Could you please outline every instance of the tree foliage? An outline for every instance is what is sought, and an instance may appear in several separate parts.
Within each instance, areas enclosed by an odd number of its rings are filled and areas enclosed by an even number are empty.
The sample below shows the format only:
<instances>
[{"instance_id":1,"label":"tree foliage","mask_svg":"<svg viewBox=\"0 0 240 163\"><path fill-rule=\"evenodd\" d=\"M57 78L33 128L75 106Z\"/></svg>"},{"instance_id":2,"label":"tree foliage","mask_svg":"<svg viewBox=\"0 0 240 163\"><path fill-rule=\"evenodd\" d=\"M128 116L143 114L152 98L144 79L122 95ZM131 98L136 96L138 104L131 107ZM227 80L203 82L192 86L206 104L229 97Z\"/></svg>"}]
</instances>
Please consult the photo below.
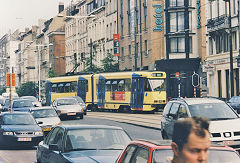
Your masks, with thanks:
<instances>
[{"instance_id":1,"label":"tree foliage","mask_svg":"<svg viewBox=\"0 0 240 163\"><path fill-rule=\"evenodd\" d=\"M85 67L84 72L90 72L95 73L100 72L103 70L101 68L97 67L98 66L94 64L94 61L96 61L95 57L97 56L93 55L92 58L92 69L91 66L91 58L90 57L88 58L84 58L83 60L85 64Z\"/></svg>"},{"instance_id":2,"label":"tree foliage","mask_svg":"<svg viewBox=\"0 0 240 163\"><path fill-rule=\"evenodd\" d=\"M106 72L115 72L119 71L119 67L118 64L114 58L114 56L112 54L108 53L106 58L105 58L101 61L103 65L103 71Z\"/></svg>"},{"instance_id":3,"label":"tree foliage","mask_svg":"<svg viewBox=\"0 0 240 163\"><path fill-rule=\"evenodd\" d=\"M38 91L38 86L33 82L27 82L23 84L22 83L21 87L20 87L16 90L18 95L21 96L36 96L36 95Z\"/></svg>"},{"instance_id":4,"label":"tree foliage","mask_svg":"<svg viewBox=\"0 0 240 163\"><path fill-rule=\"evenodd\" d=\"M7 92L6 91L6 87L4 87L0 89L0 94Z\"/></svg>"},{"instance_id":5,"label":"tree foliage","mask_svg":"<svg viewBox=\"0 0 240 163\"><path fill-rule=\"evenodd\" d=\"M48 72L48 76L49 78L56 77L57 76L56 72L52 69L51 68Z\"/></svg>"}]
</instances>

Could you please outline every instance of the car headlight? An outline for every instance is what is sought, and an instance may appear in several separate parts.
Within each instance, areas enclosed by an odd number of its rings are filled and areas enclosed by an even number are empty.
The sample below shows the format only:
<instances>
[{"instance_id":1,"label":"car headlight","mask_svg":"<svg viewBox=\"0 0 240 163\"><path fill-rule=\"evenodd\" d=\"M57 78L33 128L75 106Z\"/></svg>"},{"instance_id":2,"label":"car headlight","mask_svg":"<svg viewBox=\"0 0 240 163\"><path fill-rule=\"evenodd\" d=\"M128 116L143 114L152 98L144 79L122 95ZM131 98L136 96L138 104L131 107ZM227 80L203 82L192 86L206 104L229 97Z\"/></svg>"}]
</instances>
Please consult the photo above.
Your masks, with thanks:
<instances>
[{"instance_id":1,"label":"car headlight","mask_svg":"<svg viewBox=\"0 0 240 163\"><path fill-rule=\"evenodd\" d=\"M39 136L43 135L43 132L34 132L36 133L34 134Z\"/></svg>"},{"instance_id":2,"label":"car headlight","mask_svg":"<svg viewBox=\"0 0 240 163\"><path fill-rule=\"evenodd\" d=\"M3 135L14 135L14 133L12 132L3 132Z\"/></svg>"}]
</instances>

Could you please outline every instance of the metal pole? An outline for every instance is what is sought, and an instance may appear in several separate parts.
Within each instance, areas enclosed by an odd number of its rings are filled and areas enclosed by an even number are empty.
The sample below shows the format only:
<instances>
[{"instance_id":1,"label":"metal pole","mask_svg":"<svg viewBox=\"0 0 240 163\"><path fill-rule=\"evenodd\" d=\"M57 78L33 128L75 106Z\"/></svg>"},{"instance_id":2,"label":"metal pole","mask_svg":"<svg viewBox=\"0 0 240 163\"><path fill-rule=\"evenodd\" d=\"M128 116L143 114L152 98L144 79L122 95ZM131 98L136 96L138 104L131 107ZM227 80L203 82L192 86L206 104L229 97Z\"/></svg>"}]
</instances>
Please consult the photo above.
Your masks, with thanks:
<instances>
[{"instance_id":1,"label":"metal pole","mask_svg":"<svg viewBox=\"0 0 240 163\"><path fill-rule=\"evenodd\" d=\"M92 55L92 39L90 39L90 67L91 71L93 71L92 58L93 60Z\"/></svg>"},{"instance_id":2,"label":"metal pole","mask_svg":"<svg viewBox=\"0 0 240 163\"><path fill-rule=\"evenodd\" d=\"M12 84L12 73L10 73L10 91L9 95L10 107L10 112L12 112L12 88L11 90Z\"/></svg>"},{"instance_id":3,"label":"metal pole","mask_svg":"<svg viewBox=\"0 0 240 163\"><path fill-rule=\"evenodd\" d=\"M142 46L142 5L141 0L138 1L140 1L139 4L139 13L140 17L139 15L140 19L140 31L139 36L140 34L140 41L139 39L140 43L140 70L144 69L143 68L143 61Z\"/></svg>"},{"instance_id":4,"label":"metal pole","mask_svg":"<svg viewBox=\"0 0 240 163\"><path fill-rule=\"evenodd\" d=\"M231 19L231 7L230 0L229 1L229 35L230 49L229 48L230 52L230 79L231 85L230 83L231 87L231 97L234 96L234 84L233 69L233 61L232 46L232 34Z\"/></svg>"},{"instance_id":5,"label":"metal pole","mask_svg":"<svg viewBox=\"0 0 240 163\"><path fill-rule=\"evenodd\" d=\"M40 56L39 47L38 50L38 78L39 84L38 82L39 86L39 101L41 101L41 86L40 81L41 83L40 72Z\"/></svg>"},{"instance_id":6,"label":"metal pole","mask_svg":"<svg viewBox=\"0 0 240 163\"><path fill-rule=\"evenodd\" d=\"M137 71L137 53L136 40L136 25L135 23L134 34L134 38L135 52L135 58L134 56L135 60L135 66L134 70Z\"/></svg>"}]
</instances>

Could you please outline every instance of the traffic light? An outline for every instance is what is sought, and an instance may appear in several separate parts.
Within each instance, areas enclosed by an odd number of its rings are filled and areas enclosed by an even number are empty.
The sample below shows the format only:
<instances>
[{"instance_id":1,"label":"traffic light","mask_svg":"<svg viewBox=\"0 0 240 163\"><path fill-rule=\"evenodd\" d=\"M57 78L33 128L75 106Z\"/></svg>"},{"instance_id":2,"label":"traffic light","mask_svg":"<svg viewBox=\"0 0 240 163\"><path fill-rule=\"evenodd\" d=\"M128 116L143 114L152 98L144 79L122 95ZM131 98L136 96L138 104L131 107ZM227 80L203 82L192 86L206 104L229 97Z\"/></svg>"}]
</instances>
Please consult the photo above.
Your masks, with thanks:
<instances>
[{"instance_id":1,"label":"traffic light","mask_svg":"<svg viewBox=\"0 0 240 163\"><path fill-rule=\"evenodd\" d=\"M198 87L200 84L200 78L198 74L196 73L195 72L192 76L192 84L194 87Z\"/></svg>"}]
</instances>

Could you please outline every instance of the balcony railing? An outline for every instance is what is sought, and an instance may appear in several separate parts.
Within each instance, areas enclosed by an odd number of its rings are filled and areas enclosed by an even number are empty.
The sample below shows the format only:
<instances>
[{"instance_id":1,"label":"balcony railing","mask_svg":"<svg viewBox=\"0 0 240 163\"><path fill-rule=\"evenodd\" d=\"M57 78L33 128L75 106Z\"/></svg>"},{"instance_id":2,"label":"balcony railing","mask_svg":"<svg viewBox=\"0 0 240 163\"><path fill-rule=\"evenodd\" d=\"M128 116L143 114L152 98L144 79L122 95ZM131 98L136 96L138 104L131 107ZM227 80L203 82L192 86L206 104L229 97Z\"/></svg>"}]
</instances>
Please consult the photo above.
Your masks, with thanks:
<instances>
[{"instance_id":1,"label":"balcony railing","mask_svg":"<svg viewBox=\"0 0 240 163\"><path fill-rule=\"evenodd\" d=\"M229 23L228 16L224 14L225 15L222 15L218 17L212 19L208 19L207 22L207 30L216 30L224 28L228 28L229 27Z\"/></svg>"}]
</instances>

